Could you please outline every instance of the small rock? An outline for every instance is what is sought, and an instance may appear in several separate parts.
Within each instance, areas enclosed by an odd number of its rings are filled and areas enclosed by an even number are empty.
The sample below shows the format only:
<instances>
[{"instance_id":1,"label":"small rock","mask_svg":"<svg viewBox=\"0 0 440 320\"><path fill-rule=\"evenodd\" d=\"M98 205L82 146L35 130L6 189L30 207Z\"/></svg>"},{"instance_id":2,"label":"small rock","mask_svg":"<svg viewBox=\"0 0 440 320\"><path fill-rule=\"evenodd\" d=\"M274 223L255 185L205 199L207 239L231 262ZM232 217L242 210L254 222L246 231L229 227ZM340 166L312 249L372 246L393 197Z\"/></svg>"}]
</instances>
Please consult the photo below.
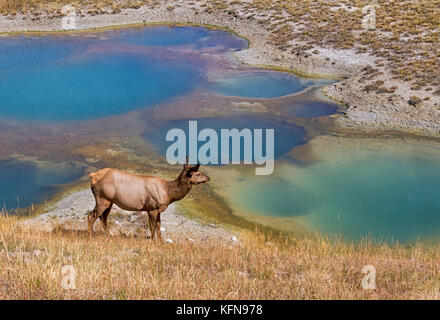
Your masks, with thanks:
<instances>
[{"instance_id":1,"label":"small rock","mask_svg":"<svg viewBox=\"0 0 440 320\"><path fill-rule=\"evenodd\" d=\"M117 260L117 259L111 256L107 255L106 255L102 257L104 258L104 259L111 263L116 262Z\"/></svg>"},{"instance_id":2,"label":"small rock","mask_svg":"<svg viewBox=\"0 0 440 320\"><path fill-rule=\"evenodd\" d=\"M161 232L165 232L165 228L163 227L161 227L160 230Z\"/></svg>"},{"instance_id":3,"label":"small rock","mask_svg":"<svg viewBox=\"0 0 440 320\"><path fill-rule=\"evenodd\" d=\"M173 240L169 239L168 237L165 241L168 243L173 243Z\"/></svg>"},{"instance_id":4,"label":"small rock","mask_svg":"<svg viewBox=\"0 0 440 320\"><path fill-rule=\"evenodd\" d=\"M42 251L37 249L38 250L34 250L33 253L34 256L40 256L42 253Z\"/></svg>"}]
</instances>

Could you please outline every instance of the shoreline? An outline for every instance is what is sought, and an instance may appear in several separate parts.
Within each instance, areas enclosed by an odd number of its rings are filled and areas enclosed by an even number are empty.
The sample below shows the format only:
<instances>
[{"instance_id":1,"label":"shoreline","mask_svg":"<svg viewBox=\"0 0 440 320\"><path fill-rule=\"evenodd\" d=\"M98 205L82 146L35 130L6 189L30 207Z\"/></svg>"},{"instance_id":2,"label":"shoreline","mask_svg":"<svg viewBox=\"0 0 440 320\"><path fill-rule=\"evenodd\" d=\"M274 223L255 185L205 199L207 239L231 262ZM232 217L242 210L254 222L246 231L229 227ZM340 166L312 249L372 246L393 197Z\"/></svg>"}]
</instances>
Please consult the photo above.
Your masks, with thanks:
<instances>
[{"instance_id":1,"label":"shoreline","mask_svg":"<svg viewBox=\"0 0 440 320\"><path fill-rule=\"evenodd\" d=\"M94 208L94 199L89 187L85 189L83 185L68 192L64 192L64 195L48 204L45 205L45 210L32 216L27 217L20 222L20 226L25 229L32 229L47 233L66 232L87 233L87 214ZM202 242L210 240L229 242L234 242L233 238L237 233L218 224L210 223L201 223L194 219L189 218L182 214L182 210L178 204L171 204L163 213L161 217L162 223L161 231L163 240L170 243L186 241L187 242ZM109 231L111 236L136 237L140 237L149 238L150 231L148 227L148 221L146 213L142 212L132 212L123 210L115 205L112 210L109 216ZM102 224L99 220L94 227L94 231L95 235L104 234Z\"/></svg>"},{"instance_id":2,"label":"shoreline","mask_svg":"<svg viewBox=\"0 0 440 320\"><path fill-rule=\"evenodd\" d=\"M141 22L122 24L106 25L81 29L69 30L56 29L54 30L38 30L16 31L10 31L0 32L0 40L2 37L27 36L37 35L41 36L48 35L72 35L96 32L102 32L132 28L138 28L159 26L178 27L201 27L210 30L224 31L248 41L248 47L240 51L252 49L252 41L247 37L228 27L217 25L193 22L163 21L159 21L157 22ZM236 55L237 52L233 52L232 55L238 62L244 65L252 67L293 74L303 78L318 79L341 80L347 78L338 72L332 73L312 73L297 69L285 66L278 66L263 64L256 64L250 63Z\"/></svg>"},{"instance_id":3,"label":"shoreline","mask_svg":"<svg viewBox=\"0 0 440 320\"><path fill-rule=\"evenodd\" d=\"M187 3L179 1L179 6L171 10L167 9L166 3L160 3L152 7L145 5L135 9L123 9L118 13L112 14L108 13L93 15L86 13L77 18L77 29L72 31L61 30L61 18L46 16L33 21L29 18L30 14L17 14L13 20L5 16L0 16L0 36L10 36L16 34L29 34L62 33L68 34L124 28L159 25L182 26L199 26L227 31L248 40L250 46L243 50L234 52L233 56L243 64L279 71L293 73L300 76L337 79L342 81L325 87L325 94L330 98L347 106L346 116L336 123L342 128L352 128L367 132L372 129L385 131L392 130L403 134L407 133L432 137L440 137L440 97L431 93L425 92L430 99L420 101L416 107L409 103L413 92L409 92L408 85L391 79L391 74L384 68L380 77L387 87L397 83L398 92L387 92L365 91L364 79L368 69L374 67L377 57L367 54L356 54L342 50L338 51L325 48L317 48L329 52L316 55L308 53L301 55L279 49L267 42L271 33L258 23L239 16L231 16L222 11L209 13L201 12L195 13Z\"/></svg>"}]
</instances>

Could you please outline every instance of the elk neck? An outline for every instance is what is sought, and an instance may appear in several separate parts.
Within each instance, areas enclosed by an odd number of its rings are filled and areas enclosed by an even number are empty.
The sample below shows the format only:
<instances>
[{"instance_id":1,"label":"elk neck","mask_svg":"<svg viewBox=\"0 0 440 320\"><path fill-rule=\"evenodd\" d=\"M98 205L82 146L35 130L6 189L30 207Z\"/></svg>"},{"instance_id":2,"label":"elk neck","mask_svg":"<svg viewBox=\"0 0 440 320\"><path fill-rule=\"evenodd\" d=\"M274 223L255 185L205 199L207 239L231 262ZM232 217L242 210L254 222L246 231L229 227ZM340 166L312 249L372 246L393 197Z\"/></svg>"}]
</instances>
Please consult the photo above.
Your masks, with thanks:
<instances>
[{"instance_id":1,"label":"elk neck","mask_svg":"<svg viewBox=\"0 0 440 320\"><path fill-rule=\"evenodd\" d=\"M188 179L183 178L181 173L181 175L173 181L169 181L167 185L168 190L168 194L170 198L171 202L177 201L180 200L186 196L191 189L192 185Z\"/></svg>"}]
</instances>

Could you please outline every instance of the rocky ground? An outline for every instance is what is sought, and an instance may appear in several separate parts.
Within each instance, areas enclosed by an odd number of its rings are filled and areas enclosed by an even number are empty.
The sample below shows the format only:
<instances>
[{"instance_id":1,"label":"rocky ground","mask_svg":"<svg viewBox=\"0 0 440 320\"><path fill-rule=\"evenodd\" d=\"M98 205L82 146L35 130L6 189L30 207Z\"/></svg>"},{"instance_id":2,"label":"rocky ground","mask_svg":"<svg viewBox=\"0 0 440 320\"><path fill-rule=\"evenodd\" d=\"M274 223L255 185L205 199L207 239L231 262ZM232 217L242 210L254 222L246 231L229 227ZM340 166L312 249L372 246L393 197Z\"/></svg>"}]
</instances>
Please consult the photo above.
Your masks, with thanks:
<instances>
[{"instance_id":1,"label":"rocky ground","mask_svg":"<svg viewBox=\"0 0 440 320\"><path fill-rule=\"evenodd\" d=\"M36 228L44 232L73 231L86 232L87 226L87 214L93 208L95 203L91 190L87 189L70 194L48 209L48 211L33 218L25 220L21 223L22 227L27 228ZM222 240L228 242L235 242L236 239L231 231L228 231L214 224L204 225L181 215L176 204L171 204L166 211L161 214L161 220L162 224L161 231L163 240L167 242L177 242L182 241L197 242L211 240ZM148 226L148 218L146 213L125 211L114 205L109 217L109 231L112 236L124 236L128 237L132 236L149 237L150 233ZM97 220L94 227L95 233L103 233L101 221Z\"/></svg>"},{"instance_id":2,"label":"rocky ground","mask_svg":"<svg viewBox=\"0 0 440 320\"><path fill-rule=\"evenodd\" d=\"M389 88L393 85L397 88L396 92L386 92L385 89L376 87L373 85L365 84L370 69L366 68L355 75L345 80L339 82L324 89L327 95L333 98L343 102L347 105L346 117L338 119L338 123L343 127L350 128L363 131L372 129L385 130L398 130L404 133L413 133L418 135L438 137L440 132L440 98L432 96L430 104L416 99L406 83L398 83L394 80L384 78L383 83L388 83ZM367 90L371 87L371 91Z\"/></svg>"}]
</instances>

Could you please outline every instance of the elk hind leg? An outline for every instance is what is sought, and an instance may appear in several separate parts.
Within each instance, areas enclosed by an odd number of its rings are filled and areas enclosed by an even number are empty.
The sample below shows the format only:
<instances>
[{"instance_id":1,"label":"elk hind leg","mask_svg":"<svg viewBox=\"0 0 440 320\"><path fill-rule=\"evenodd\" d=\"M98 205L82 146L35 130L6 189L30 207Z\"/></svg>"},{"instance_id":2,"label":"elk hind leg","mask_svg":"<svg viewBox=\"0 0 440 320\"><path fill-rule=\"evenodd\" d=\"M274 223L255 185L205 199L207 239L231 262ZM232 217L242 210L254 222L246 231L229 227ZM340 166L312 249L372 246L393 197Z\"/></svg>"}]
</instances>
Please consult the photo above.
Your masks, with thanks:
<instances>
[{"instance_id":1,"label":"elk hind leg","mask_svg":"<svg viewBox=\"0 0 440 320\"><path fill-rule=\"evenodd\" d=\"M93 226L97 218L97 214L98 206L96 205L92 212L90 212L87 218L88 222L88 233L90 237L92 236L93 228Z\"/></svg>"},{"instance_id":2,"label":"elk hind leg","mask_svg":"<svg viewBox=\"0 0 440 320\"><path fill-rule=\"evenodd\" d=\"M108 201L99 201L101 202L97 202L95 207L93 211L89 214L88 219L88 229L89 235L91 238L93 230L93 226L96 220L103 214L105 210L111 207L111 203Z\"/></svg>"},{"instance_id":3,"label":"elk hind leg","mask_svg":"<svg viewBox=\"0 0 440 320\"><path fill-rule=\"evenodd\" d=\"M108 225L108 217L112 208L113 203L110 203L110 206L106 209L104 211L101 216L99 216L100 219L103 224L104 230L106 234L109 234Z\"/></svg>"}]
</instances>

